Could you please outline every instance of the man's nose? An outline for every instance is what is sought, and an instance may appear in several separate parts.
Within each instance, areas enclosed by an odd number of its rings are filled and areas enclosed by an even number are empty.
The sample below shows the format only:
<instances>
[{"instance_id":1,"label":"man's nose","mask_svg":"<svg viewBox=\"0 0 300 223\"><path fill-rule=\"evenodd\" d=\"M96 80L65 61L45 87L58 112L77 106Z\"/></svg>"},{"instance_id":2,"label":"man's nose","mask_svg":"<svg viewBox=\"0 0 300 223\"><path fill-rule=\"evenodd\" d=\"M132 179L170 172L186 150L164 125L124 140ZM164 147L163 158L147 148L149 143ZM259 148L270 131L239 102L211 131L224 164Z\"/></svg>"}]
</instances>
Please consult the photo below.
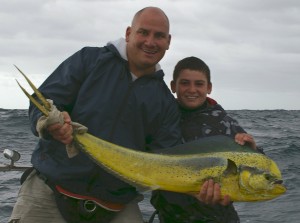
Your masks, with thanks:
<instances>
[{"instance_id":1,"label":"man's nose","mask_svg":"<svg viewBox=\"0 0 300 223\"><path fill-rule=\"evenodd\" d=\"M145 43L149 46L151 46L155 45L155 37L152 35L148 35L146 38L146 39Z\"/></svg>"}]
</instances>

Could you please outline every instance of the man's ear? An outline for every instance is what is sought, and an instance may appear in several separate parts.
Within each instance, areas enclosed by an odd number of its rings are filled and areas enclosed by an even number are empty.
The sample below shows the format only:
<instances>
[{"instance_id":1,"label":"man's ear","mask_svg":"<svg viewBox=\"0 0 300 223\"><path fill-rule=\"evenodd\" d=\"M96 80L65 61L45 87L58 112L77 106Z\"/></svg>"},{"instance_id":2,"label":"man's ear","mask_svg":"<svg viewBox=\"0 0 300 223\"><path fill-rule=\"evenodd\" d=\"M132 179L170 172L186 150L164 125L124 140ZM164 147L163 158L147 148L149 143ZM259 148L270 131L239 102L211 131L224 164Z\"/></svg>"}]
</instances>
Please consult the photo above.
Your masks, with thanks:
<instances>
[{"instance_id":1,"label":"man's ear","mask_svg":"<svg viewBox=\"0 0 300 223\"><path fill-rule=\"evenodd\" d=\"M176 83L173 79L170 83L170 88L171 86L172 93L176 93Z\"/></svg>"},{"instance_id":2,"label":"man's ear","mask_svg":"<svg viewBox=\"0 0 300 223\"><path fill-rule=\"evenodd\" d=\"M168 46L167 51L169 49L171 41L171 34L169 34L168 41Z\"/></svg>"},{"instance_id":3,"label":"man's ear","mask_svg":"<svg viewBox=\"0 0 300 223\"><path fill-rule=\"evenodd\" d=\"M129 40L129 36L131 32L131 28L129 25L126 30L125 37L126 42L130 41Z\"/></svg>"}]
</instances>

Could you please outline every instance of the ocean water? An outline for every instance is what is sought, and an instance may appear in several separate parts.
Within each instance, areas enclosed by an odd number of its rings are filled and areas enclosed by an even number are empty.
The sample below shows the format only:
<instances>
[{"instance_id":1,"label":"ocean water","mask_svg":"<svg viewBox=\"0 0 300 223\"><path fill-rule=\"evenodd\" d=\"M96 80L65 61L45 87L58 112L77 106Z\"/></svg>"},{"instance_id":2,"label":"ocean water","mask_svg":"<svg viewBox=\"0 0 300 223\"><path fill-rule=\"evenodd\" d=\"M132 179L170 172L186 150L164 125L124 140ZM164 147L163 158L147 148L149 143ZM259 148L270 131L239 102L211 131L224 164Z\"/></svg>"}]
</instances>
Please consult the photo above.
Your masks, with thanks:
<instances>
[{"instance_id":1,"label":"ocean water","mask_svg":"<svg viewBox=\"0 0 300 223\"><path fill-rule=\"evenodd\" d=\"M282 172L284 183L287 188L287 193L277 198L270 201L258 202L237 202L234 204L240 216L242 223L295 223L300 222L300 129L300 110L291 111L285 110L235 110L233 111L228 111L231 116L237 119L247 132L254 136L258 145L264 148L265 153L277 163ZM0 165L9 163L2 154L3 149L12 149L18 151L21 155L21 159L14 165L19 166L30 166L30 156L38 139L32 135L29 126L27 110L12 110L0 109ZM21 174L20 172L11 171L7 172L0 172L0 223L7 223L17 196L20 185L19 181ZM145 194L145 200L139 204L143 212L145 220L148 220L154 209L149 204L149 194ZM157 218L154 222L158 223Z\"/></svg>"}]
</instances>

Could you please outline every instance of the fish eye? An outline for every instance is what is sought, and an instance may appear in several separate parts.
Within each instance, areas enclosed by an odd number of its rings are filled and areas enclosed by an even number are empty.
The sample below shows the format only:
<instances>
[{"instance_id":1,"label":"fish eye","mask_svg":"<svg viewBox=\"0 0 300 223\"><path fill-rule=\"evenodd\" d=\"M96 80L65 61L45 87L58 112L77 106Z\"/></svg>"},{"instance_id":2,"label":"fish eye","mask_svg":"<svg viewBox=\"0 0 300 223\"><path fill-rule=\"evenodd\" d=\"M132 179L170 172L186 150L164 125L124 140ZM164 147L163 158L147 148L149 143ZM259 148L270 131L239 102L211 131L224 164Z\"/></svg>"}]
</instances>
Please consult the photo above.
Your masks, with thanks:
<instances>
[{"instance_id":1,"label":"fish eye","mask_svg":"<svg viewBox=\"0 0 300 223\"><path fill-rule=\"evenodd\" d=\"M271 181L274 177L272 175L268 174L264 174L265 179L269 181Z\"/></svg>"}]
</instances>

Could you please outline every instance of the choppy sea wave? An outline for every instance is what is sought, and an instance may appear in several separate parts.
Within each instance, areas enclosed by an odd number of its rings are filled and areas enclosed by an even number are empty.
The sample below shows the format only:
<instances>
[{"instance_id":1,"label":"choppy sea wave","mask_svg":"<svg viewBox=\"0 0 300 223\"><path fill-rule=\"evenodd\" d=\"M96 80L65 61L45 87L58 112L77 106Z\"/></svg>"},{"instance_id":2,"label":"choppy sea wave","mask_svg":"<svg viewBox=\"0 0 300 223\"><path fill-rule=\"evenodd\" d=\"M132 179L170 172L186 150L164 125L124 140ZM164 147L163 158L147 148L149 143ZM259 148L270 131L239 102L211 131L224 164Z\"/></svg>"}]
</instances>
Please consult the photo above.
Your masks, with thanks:
<instances>
[{"instance_id":1,"label":"choppy sea wave","mask_svg":"<svg viewBox=\"0 0 300 223\"><path fill-rule=\"evenodd\" d=\"M242 223L295 223L299 222L300 216L300 192L299 188L300 184L300 111L276 110L236 110L232 111L228 111L230 115L239 121L246 131L254 136L256 141L259 146L263 147L266 154L275 160L282 172L284 183L288 189L286 194L270 201L248 203L246 202L237 202L234 204L240 216ZM4 149L11 149L16 150L23 155L16 165L30 166L30 157L37 141L36 137L32 135L29 125L27 110L12 110L0 109L0 152ZM17 196L20 185L19 181L21 172L0 172L0 223L6 223L10 215ZM145 194L145 200L140 203L144 216L145 220L148 220L154 209L149 204L149 194ZM8 162L0 153L0 164L8 164Z\"/></svg>"}]
</instances>

